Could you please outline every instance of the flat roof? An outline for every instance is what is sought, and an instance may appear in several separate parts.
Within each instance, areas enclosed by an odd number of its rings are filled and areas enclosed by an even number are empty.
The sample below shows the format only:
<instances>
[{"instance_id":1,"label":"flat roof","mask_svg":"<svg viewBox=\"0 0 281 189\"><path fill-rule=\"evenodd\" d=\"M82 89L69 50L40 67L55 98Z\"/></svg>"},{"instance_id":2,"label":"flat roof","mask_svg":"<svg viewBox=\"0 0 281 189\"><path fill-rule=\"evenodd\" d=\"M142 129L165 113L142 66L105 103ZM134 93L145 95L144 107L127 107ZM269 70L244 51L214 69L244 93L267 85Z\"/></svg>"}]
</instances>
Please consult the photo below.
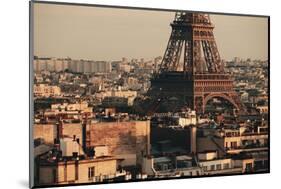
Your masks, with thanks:
<instances>
[{"instance_id":1,"label":"flat roof","mask_svg":"<svg viewBox=\"0 0 281 189\"><path fill-rule=\"evenodd\" d=\"M176 160L184 161L185 160L192 160L192 157L190 156L184 155L180 155L182 156L176 156Z\"/></svg>"},{"instance_id":2,"label":"flat roof","mask_svg":"<svg viewBox=\"0 0 281 189\"><path fill-rule=\"evenodd\" d=\"M154 162L156 163L160 163L169 162L171 161L171 159L167 157L157 157L159 158L154 158Z\"/></svg>"}]
</instances>

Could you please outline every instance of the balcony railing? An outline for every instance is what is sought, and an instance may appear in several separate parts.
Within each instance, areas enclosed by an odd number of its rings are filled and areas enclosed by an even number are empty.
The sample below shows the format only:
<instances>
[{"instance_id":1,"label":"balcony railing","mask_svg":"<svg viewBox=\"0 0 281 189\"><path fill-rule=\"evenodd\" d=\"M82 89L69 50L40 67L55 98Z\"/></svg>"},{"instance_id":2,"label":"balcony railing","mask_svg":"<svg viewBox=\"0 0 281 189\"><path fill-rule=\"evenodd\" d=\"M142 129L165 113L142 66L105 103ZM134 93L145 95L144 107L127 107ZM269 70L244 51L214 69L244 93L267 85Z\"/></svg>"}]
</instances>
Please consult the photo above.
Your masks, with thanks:
<instances>
[{"instance_id":1,"label":"balcony railing","mask_svg":"<svg viewBox=\"0 0 281 189\"><path fill-rule=\"evenodd\" d=\"M257 144L254 144L250 145L245 145L241 146L229 147L225 148L227 152L228 150L228 152L231 151L237 151L235 150L241 151L245 150L247 151L252 150L263 149L267 149L268 147L268 145L264 144L265 145Z\"/></svg>"},{"instance_id":2,"label":"balcony railing","mask_svg":"<svg viewBox=\"0 0 281 189\"><path fill-rule=\"evenodd\" d=\"M226 169L214 170L210 170L204 171L204 174L229 174L238 173L242 173L243 171L242 167L237 167L239 168L230 168Z\"/></svg>"}]
</instances>

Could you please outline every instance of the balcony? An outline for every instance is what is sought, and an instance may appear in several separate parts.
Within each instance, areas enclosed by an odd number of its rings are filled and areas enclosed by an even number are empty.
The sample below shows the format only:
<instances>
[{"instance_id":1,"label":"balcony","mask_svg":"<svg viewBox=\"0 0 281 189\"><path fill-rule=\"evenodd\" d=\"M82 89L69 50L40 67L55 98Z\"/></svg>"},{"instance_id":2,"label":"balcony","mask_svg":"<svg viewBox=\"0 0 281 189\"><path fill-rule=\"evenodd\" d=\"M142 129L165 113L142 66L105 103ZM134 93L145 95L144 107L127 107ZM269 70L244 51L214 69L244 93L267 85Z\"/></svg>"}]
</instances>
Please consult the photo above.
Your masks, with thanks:
<instances>
[{"instance_id":1,"label":"balcony","mask_svg":"<svg viewBox=\"0 0 281 189\"><path fill-rule=\"evenodd\" d=\"M210 170L204 171L204 174L206 175L210 175L217 174L215 175L219 174L217 175L222 174L229 174L242 173L243 171L242 167L236 167L238 168L233 167L235 168L222 169L218 170Z\"/></svg>"},{"instance_id":2,"label":"balcony","mask_svg":"<svg viewBox=\"0 0 281 189\"><path fill-rule=\"evenodd\" d=\"M245 145L241 146L231 147L226 148L227 153L233 153L248 152L255 151L264 150L268 150L268 145L264 144L265 145L259 144L252 144L250 145Z\"/></svg>"}]
</instances>

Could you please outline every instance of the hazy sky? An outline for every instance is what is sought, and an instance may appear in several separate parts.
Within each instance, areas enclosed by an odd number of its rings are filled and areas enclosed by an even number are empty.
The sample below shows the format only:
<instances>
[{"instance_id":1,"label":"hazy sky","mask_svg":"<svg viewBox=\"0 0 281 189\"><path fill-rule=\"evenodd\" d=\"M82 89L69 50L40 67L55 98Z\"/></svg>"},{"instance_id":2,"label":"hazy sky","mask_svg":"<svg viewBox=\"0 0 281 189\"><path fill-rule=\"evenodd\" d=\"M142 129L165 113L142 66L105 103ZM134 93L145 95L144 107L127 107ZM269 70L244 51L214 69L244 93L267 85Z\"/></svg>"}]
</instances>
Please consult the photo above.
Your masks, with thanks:
<instances>
[{"instance_id":1,"label":"hazy sky","mask_svg":"<svg viewBox=\"0 0 281 189\"><path fill-rule=\"evenodd\" d=\"M171 31L169 24L174 19L174 12L137 10L80 6L41 4L36 3L34 7L34 54L43 57L69 57L75 59L112 60L119 60L123 57L132 58L141 58L150 59L157 56L163 56ZM243 58L262 59L267 59L268 45L268 37L267 18L238 16L211 15L211 20L215 26L214 32L220 54L222 59L229 60L236 56Z\"/></svg>"}]
</instances>

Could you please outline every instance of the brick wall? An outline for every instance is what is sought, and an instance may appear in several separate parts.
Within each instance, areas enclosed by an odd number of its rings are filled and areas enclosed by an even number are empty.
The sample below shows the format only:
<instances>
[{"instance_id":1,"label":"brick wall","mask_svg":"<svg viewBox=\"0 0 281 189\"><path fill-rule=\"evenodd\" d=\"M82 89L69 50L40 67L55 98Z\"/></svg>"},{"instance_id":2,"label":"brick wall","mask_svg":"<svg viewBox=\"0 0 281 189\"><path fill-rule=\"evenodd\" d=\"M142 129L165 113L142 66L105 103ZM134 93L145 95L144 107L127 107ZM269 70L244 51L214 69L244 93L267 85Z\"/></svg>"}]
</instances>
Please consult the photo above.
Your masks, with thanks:
<instances>
[{"instance_id":1,"label":"brick wall","mask_svg":"<svg viewBox=\"0 0 281 189\"><path fill-rule=\"evenodd\" d=\"M53 124L34 124L33 129L33 139L40 139L38 138L44 139L44 142L48 144L53 144L55 139L57 135L57 126Z\"/></svg>"},{"instance_id":2,"label":"brick wall","mask_svg":"<svg viewBox=\"0 0 281 189\"><path fill-rule=\"evenodd\" d=\"M134 165L141 162L140 158L142 154L145 155L149 151L150 137L150 121L131 121L129 122L111 122L95 123L88 125L87 130L86 136L87 140L86 145L87 147L99 145L107 145L109 150L109 155L114 155L120 158L125 158L124 165Z\"/></svg>"}]
</instances>

